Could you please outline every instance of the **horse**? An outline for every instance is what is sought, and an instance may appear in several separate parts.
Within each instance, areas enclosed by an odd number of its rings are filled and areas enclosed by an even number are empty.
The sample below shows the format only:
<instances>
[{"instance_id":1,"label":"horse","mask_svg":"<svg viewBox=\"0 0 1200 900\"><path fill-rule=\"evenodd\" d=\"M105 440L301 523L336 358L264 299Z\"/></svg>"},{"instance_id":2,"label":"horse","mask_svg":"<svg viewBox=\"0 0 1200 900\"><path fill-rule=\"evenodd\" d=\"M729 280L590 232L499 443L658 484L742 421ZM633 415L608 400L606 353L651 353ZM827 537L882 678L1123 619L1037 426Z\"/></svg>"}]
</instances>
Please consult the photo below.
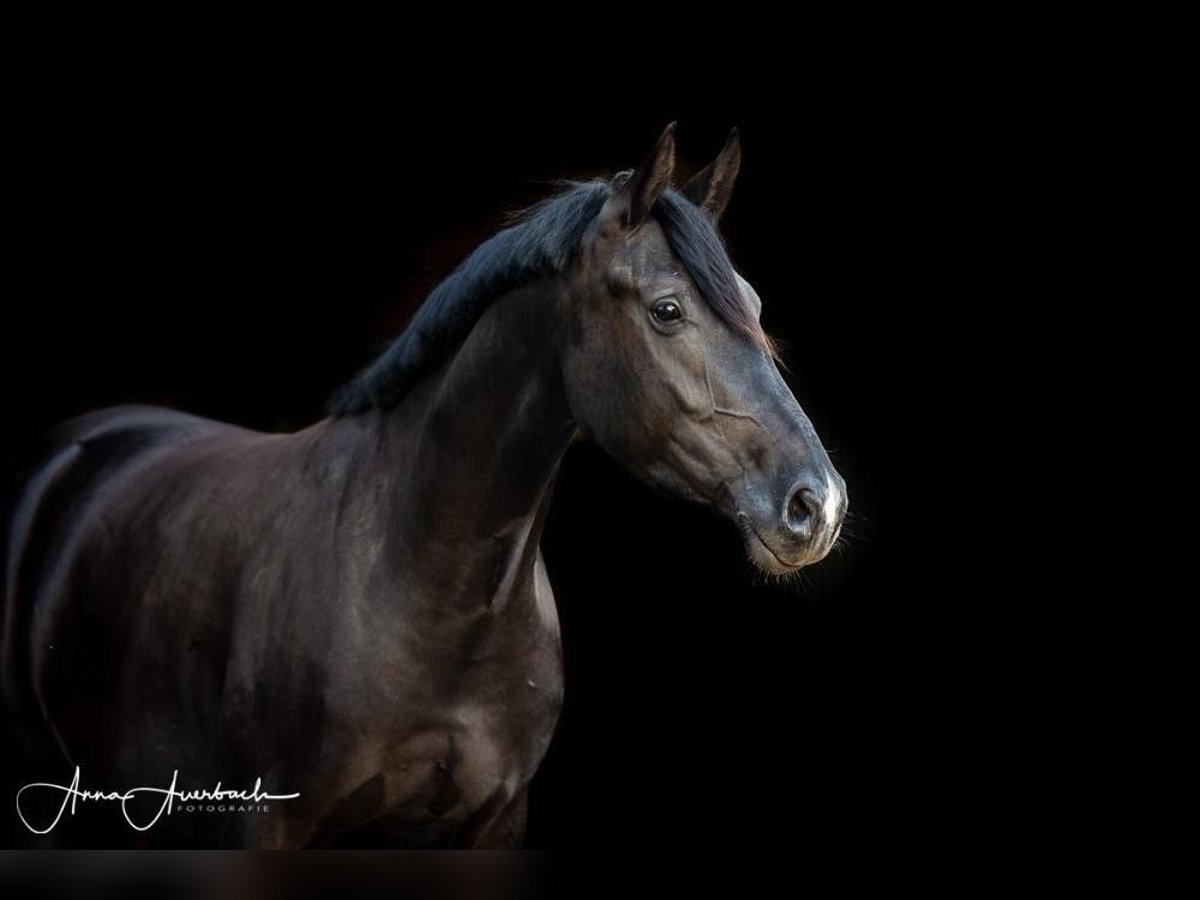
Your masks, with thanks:
<instances>
[{"instance_id":1,"label":"horse","mask_svg":"<svg viewBox=\"0 0 1200 900\"><path fill-rule=\"evenodd\" d=\"M539 546L560 462L573 443L592 440L634 476L687 500L711 506L735 523L750 561L766 574L786 576L822 559L836 542L847 505L846 486L781 374L774 346L760 324L761 300L732 265L717 229L742 161L736 129L715 159L680 189L672 187L676 144L672 123L636 170L564 186L476 248L426 299L391 347L335 394L328 417L294 433L264 433L154 407L119 407L85 414L51 430L15 491L4 550L3 693L10 717L38 734L87 785L117 790L134 785L260 785L276 797L256 816L165 815L142 839L259 848L335 846L365 841L397 847L501 847L518 845L524 833L528 787L551 741L564 696L557 608Z\"/></svg>"}]
</instances>

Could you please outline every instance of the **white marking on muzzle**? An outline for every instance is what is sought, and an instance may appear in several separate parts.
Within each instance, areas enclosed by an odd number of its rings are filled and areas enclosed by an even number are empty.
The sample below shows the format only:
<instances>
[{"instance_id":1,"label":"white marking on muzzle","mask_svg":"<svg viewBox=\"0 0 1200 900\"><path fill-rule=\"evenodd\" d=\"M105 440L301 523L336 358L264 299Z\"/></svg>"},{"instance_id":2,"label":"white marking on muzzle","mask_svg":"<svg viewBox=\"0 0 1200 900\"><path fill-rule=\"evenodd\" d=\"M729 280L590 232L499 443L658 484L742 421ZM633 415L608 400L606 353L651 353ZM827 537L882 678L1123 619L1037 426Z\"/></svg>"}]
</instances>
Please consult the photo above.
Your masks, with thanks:
<instances>
[{"instance_id":1,"label":"white marking on muzzle","mask_svg":"<svg viewBox=\"0 0 1200 900\"><path fill-rule=\"evenodd\" d=\"M826 498L823 511L825 523L827 527L833 527L841 501L840 493L835 485L832 476L827 473L827 489Z\"/></svg>"}]
</instances>

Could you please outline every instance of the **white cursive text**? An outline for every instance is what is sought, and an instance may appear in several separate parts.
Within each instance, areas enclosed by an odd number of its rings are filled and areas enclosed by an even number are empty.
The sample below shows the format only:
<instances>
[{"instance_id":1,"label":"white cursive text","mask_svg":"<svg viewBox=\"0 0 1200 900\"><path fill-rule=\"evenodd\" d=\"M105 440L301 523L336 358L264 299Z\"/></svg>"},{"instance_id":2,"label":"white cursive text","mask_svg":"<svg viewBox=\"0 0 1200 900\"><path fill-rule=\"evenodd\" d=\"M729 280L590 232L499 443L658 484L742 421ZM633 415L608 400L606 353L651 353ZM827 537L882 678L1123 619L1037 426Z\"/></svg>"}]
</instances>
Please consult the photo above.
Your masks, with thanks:
<instances>
[{"instance_id":1,"label":"white cursive text","mask_svg":"<svg viewBox=\"0 0 1200 900\"><path fill-rule=\"evenodd\" d=\"M77 765L71 784L32 783L24 786L16 793L16 809L23 824L33 833L46 834L56 826L69 806L71 815L75 814L77 801L119 801L125 818L130 826L139 831L145 831L155 825L164 813L170 815L175 801L247 801L258 803L268 800L285 800L299 798L299 793L273 794L261 790L262 778L257 778L251 791L222 789L220 781L212 790L181 791L177 789L178 773L176 769L168 787L135 787L122 792L114 791L80 790L81 772ZM28 821L22 809L22 795L32 789L42 789L39 794L49 791L62 793L62 802L52 820L43 828L36 827ZM133 798L148 795L162 795L162 802L153 816L144 825L134 821L129 812L128 803Z\"/></svg>"}]
</instances>

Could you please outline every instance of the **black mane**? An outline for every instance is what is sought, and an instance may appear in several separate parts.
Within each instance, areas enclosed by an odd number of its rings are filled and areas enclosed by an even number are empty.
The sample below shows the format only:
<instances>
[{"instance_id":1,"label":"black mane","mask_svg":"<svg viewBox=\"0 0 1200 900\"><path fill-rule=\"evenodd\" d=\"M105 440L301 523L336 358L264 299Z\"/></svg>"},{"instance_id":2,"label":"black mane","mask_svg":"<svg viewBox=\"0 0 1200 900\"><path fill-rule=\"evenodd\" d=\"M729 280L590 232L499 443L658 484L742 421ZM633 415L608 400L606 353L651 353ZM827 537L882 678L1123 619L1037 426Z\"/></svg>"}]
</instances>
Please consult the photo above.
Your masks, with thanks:
<instances>
[{"instance_id":1,"label":"black mane","mask_svg":"<svg viewBox=\"0 0 1200 900\"><path fill-rule=\"evenodd\" d=\"M492 300L527 282L563 271L571 262L585 232L614 189L608 181L573 183L565 191L532 207L515 223L483 243L428 296L404 331L382 355L336 394L330 407L334 415L350 415L376 408L390 408L400 401L417 382L441 363L466 337ZM723 321L769 351L772 346L744 299L722 241L707 215L673 189L662 194L652 211L672 249L705 299Z\"/></svg>"}]
</instances>

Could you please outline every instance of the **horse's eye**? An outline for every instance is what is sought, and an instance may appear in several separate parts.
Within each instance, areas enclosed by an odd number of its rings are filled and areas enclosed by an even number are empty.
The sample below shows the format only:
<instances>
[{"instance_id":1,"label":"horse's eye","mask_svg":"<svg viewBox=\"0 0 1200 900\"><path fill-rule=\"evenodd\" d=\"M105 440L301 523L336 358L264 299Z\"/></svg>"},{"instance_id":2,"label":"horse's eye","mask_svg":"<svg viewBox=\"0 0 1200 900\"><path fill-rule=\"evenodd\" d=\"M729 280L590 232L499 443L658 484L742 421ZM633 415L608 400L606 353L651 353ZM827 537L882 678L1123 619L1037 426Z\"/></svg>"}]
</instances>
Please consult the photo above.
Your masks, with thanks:
<instances>
[{"instance_id":1,"label":"horse's eye","mask_svg":"<svg viewBox=\"0 0 1200 900\"><path fill-rule=\"evenodd\" d=\"M673 323L679 321L683 318L683 313L681 308L677 301L671 298L667 298L656 302L652 308L652 314L656 320L662 323Z\"/></svg>"}]
</instances>

